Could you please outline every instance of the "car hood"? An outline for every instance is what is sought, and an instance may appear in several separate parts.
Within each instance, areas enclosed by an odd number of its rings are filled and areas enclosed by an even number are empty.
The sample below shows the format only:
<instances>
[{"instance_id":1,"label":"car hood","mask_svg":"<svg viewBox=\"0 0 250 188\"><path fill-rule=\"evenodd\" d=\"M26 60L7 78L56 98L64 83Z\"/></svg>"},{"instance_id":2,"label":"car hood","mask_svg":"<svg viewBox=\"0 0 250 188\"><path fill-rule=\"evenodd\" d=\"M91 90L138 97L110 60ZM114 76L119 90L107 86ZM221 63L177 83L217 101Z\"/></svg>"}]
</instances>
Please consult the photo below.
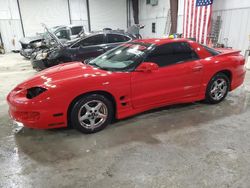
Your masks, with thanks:
<instances>
[{"instance_id":1,"label":"car hood","mask_svg":"<svg viewBox=\"0 0 250 188\"><path fill-rule=\"evenodd\" d=\"M17 87L24 88L29 88L37 86L48 88L53 88L57 86L58 85L66 84L68 80L76 79L81 78L79 79L90 77L95 77L99 75L101 76L105 73L107 76L107 71L96 68L89 65L84 64L81 62L70 62L72 63L67 63L58 65L54 67L52 67L41 72L29 79L18 85Z\"/></svg>"},{"instance_id":2,"label":"car hood","mask_svg":"<svg viewBox=\"0 0 250 188\"><path fill-rule=\"evenodd\" d=\"M43 38L43 36L41 35L36 35L38 36L26 37L20 39L20 43L24 44L28 44L32 42L42 40Z\"/></svg>"}]
</instances>

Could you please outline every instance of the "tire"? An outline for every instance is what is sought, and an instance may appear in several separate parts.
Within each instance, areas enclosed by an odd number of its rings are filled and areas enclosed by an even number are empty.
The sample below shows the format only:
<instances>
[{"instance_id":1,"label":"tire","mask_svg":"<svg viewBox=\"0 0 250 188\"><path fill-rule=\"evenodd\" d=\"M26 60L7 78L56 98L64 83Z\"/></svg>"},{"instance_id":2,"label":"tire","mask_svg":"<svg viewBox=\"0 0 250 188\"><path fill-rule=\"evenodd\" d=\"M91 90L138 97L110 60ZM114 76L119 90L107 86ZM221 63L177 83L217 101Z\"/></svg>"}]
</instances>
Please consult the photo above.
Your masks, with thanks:
<instances>
[{"instance_id":1,"label":"tire","mask_svg":"<svg viewBox=\"0 0 250 188\"><path fill-rule=\"evenodd\" d=\"M105 97L105 96L97 94L90 94L92 95L88 95L84 96L77 101L74 105L71 111L70 116L71 123L73 127L74 128L83 133L90 134L90 133L94 133L100 131L110 124L114 116L114 110L112 102Z\"/></svg>"},{"instance_id":2,"label":"tire","mask_svg":"<svg viewBox=\"0 0 250 188\"><path fill-rule=\"evenodd\" d=\"M206 90L206 95L205 102L209 103L210 104L215 104L219 103L224 100L228 93L230 86L230 81L228 77L228 76L223 73L218 73L210 80Z\"/></svg>"}]
</instances>

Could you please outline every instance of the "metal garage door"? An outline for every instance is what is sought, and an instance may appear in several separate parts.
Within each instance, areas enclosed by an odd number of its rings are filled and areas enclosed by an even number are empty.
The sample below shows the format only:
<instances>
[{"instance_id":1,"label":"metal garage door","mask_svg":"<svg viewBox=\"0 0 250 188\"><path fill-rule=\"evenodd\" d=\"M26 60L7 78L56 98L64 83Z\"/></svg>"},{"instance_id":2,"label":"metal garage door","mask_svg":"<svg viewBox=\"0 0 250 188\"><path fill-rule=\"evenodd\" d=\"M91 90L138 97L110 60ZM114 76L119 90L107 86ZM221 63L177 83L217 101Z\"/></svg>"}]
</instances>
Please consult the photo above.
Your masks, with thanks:
<instances>
[{"instance_id":1,"label":"metal garage door","mask_svg":"<svg viewBox=\"0 0 250 188\"><path fill-rule=\"evenodd\" d=\"M91 26L91 30L99 30L108 27L114 29L118 29L116 28L122 29L126 29L127 27L126 23L127 25L126 18L127 20L126 7L126 0L89 0L90 18Z\"/></svg>"},{"instance_id":2,"label":"metal garage door","mask_svg":"<svg viewBox=\"0 0 250 188\"><path fill-rule=\"evenodd\" d=\"M68 1L66 0L19 0L20 4L20 6L23 22L25 34L26 36L33 35L37 32L42 32L43 30L41 24L42 23L44 23L49 26L61 25L70 23L69 16L68 5Z\"/></svg>"}]
</instances>

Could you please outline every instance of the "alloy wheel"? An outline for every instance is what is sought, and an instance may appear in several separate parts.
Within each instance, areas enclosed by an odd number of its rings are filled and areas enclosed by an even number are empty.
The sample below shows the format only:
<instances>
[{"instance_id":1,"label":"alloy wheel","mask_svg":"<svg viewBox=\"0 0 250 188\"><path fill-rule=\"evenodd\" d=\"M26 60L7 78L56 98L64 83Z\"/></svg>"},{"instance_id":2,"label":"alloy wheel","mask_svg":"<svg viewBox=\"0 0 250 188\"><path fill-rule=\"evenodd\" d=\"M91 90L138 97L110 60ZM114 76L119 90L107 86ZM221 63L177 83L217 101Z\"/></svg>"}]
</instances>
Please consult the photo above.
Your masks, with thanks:
<instances>
[{"instance_id":1,"label":"alloy wheel","mask_svg":"<svg viewBox=\"0 0 250 188\"><path fill-rule=\"evenodd\" d=\"M218 101L224 97L226 95L228 87L227 82L226 80L222 78L219 78L215 80L212 85L210 91L210 95L213 100Z\"/></svg>"},{"instance_id":2,"label":"alloy wheel","mask_svg":"<svg viewBox=\"0 0 250 188\"><path fill-rule=\"evenodd\" d=\"M78 115L78 120L81 126L87 129L94 129L102 125L106 120L108 116L108 109L106 105L101 101L97 100L92 100L90 101L89 101L83 105L82 106L79 110Z\"/></svg>"}]
</instances>

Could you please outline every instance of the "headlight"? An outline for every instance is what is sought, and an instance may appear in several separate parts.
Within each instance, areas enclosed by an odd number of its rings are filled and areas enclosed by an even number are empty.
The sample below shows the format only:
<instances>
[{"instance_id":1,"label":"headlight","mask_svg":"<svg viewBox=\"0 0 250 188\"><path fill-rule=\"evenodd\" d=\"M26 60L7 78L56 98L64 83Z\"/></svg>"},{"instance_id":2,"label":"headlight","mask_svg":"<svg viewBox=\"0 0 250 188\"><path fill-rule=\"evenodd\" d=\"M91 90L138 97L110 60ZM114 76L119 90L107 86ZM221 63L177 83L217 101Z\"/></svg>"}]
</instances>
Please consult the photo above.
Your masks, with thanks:
<instances>
[{"instance_id":1,"label":"headlight","mask_svg":"<svg viewBox=\"0 0 250 188\"><path fill-rule=\"evenodd\" d=\"M46 52L43 52L38 54L37 53L36 60L41 60L46 58L48 54Z\"/></svg>"},{"instance_id":2,"label":"headlight","mask_svg":"<svg viewBox=\"0 0 250 188\"><path fill-rule=\"evenodd\" d=\"M47 89L40 87L33 87L28 89L27 88L27 92L26 97L29 99L31 99L37 96L46 91L47 91Z\"/></svg>"},{"instance_id":3,"label":"headlight","mask_svg":"<svg viewBox=\"0 0 250 188\"><path fill-rule=\"evenodd\" d=\"M31 45L35 48L40 47L42 44L41 40L40 42L31 43L33 44Z\"/></svg>"}]
</instances>

